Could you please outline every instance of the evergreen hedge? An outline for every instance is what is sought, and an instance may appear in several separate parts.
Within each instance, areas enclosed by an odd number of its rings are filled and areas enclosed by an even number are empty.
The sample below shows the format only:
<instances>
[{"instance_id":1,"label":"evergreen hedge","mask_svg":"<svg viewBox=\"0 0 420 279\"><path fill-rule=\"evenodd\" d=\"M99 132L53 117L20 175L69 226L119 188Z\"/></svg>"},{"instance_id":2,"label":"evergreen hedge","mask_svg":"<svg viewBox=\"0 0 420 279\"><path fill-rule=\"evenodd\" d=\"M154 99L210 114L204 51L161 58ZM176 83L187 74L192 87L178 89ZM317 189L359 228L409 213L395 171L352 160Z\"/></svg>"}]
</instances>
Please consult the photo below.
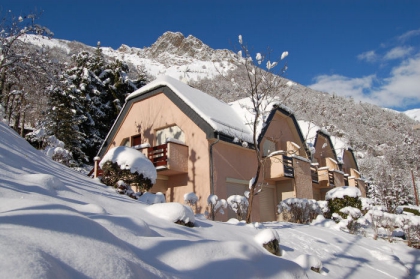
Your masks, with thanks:
<instances>
[{"instance_id":1,"label":"evergreen hedge","mask_svg":"<svg viewBox=\"0 0 420 279\"><path fill-rule=\"evenodd\" d=\"M150 179L145 177L141 174L137 172L132 173L129 169L122 170L119 165L115 162L108 161L103 164L102 169L103 173L101 181L105 184L114 187L118 187L117 182L120 180L124 181L128 185L135 185L139 188L139 192L147 192L153 185Z\"/></svg>"},{"instance_id":2,"label":"evergreen hedge","mask_svg":"<svg viewBox=\"0 0 420 279\"><path fill-rule=\"evenodd\" d=\"M356 208L360 210L362 209L362 203L359 197L350 197L346 195L342 198L336 198L328 200L328 205L330 217L329 215L329 219L333 213L338 213L341 217L346 218L347 216L348 215L341 212L340 213L340 209L349 206Z\"/></svg>"}]
</instances>

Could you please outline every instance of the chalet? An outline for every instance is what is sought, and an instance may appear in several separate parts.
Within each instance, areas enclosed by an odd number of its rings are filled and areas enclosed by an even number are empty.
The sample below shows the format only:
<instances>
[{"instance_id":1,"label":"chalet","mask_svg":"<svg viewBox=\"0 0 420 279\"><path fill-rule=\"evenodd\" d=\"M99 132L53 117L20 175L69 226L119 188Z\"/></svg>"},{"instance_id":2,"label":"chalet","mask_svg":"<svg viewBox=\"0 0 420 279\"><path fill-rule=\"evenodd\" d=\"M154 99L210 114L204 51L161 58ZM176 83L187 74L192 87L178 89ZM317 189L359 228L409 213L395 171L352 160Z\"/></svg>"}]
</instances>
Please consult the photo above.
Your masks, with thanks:
<instances>
[{"instance_id":1,"label":"chalet","mask_svg":"<svg viewBox=\"0 0 420 279\"><path fill-rule=\"evenodd\" d=\"M363 197L366 197L366 181L362 178L353 149L337 137L331 137L333 144L337 154L337 158L341 169L345 174L345 185L357 187L359 188L361 192Z\"/></svg>"},{"instance_id":2,"label":"chalet","mask_svg":"<svg viewBox=\"0 0 420 279\"><path fill-rule=\"evenodd\" d=\"M158 176L156 183L150 191L164 193L167 201L183 202L184 193L195 192L199 199L195 213L203 213L207 208L207 198L211 193L225 199L234 194L243 195L248 188L250 179L254 176L257 164L253 142L253 134L250 126L247 107L250 99L244 99L228 104L170 77L165 76L159 78L129 95L123 108L110 131L98 154L98 161L111 148L123 145L135 148L144 153L155 164ZM258 139L265 160L259 182L264 185L263 191L255 197L252 221L270 221L277 220L276 209L279 201L292 197L314 199L314 193L312 185L311 156L294 115L287 108L280 105L273 105L267 117L268 125L260 128ZM217 217L223 221L234 215L226 215Z\"/></svg>"},{"instance_id":3,"label":"chalet","mask_svg":"<svg viewBox=\"0 0 420 279\"><path fill-rule=\"evenodd\" d=\"M314 200L324 200L326 192L335 187L346 186L352 186L357 187L361 190L362 196L366 197L366 188L364 180L361 177L353 151L343 140L333 136L323 129L310 122L300 120L298 122L307 144L311 152L312 170L312 183Z\"/></svg>"}]
</instances>

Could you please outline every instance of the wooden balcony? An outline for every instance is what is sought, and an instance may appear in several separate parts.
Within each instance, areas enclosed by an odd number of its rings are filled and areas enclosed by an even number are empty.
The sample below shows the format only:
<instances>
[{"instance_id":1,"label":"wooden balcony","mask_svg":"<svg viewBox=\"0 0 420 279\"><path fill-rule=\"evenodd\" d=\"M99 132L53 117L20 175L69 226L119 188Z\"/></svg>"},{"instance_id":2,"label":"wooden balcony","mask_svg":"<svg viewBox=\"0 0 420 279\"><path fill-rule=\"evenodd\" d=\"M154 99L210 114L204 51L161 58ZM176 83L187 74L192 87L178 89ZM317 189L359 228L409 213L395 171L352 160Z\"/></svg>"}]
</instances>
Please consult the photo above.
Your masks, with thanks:
<instances>
[{"instance_id":1,"label":"wooden balcony","mask_svg":"<svg viewBox=\"0 0 420 279\"><path fill-rule=\"evenodd\" d=\"M188 146L183 145L178 143L168 142L168 143L157 146L147 148L147 156L156 168L158 174L170 176L173 175L187 173L188 171ZM145 153L146 149L141 152Z\"/></svg>"},{"instance_id":2,"label":"wooden balcony","mask_svg":"<svg viewBox=\"0 0 420 279\"><path fill-rule=\"evenodd\" d=\"M319 180L318 173L317 169L315 167L311 167L311 173L312 183L314 183L319 184Z\"/></svg>"},{"instance_id":3,"label":"wooden balcony","mask_svg":"<svg viewBox=\"0 0 420 279\"><path fill-rule=\"evenodd\" d=\"M280 155L275 155L268 158L265 163L264 168L264 176L266 180L270 180L275 181L289 179L294 178L293 159L285 155L279 154Z\"/></svg>"},{"instance_id":4,"label":"wooden balcony","mask_svg":"<svg viewBox=\"0 0 420 279\"><path fill-rule=\"evenodd\" d=\"M327 168L329 167L318 168L318 176L320 187L321 188L328 188L340 186L344 186L345 184L344 174L340 171L336 170L331 170Z\"/></svg>"}]
</instances>

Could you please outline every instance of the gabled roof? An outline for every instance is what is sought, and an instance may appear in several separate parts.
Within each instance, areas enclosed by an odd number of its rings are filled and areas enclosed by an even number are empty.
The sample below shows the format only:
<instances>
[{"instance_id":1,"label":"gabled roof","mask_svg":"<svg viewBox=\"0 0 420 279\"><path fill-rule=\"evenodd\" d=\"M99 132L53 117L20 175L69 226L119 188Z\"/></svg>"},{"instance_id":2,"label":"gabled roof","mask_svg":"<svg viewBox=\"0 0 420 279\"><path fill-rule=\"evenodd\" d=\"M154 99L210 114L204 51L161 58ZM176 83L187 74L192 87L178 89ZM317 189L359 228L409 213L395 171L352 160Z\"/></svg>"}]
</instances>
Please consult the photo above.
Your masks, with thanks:
<instances>
[{"instance_id":1,"label":"gabled roof","mask_svg":"<svg viewBox=\"0 0 420 279\"><path fill-rule=\"evenodd\" d=\"M226 136L233 142L241 141L253 144L253 138L252 125L250 125L250 114L246 113L246 109L238 104L246 102L247 98L228 104L213 97L178 80L168 76L162 76L132 93L127 97L124 105L100 149L98 156L101 156L108 143L109 138L113 138L128 111L132 104L160 93L164 94L198 125L206 134L209 139L219 134ZM278 111L290 117L293 120L303 143L304 141L296 120L294 116L287 108L280 106L275 102L273 102L271 109L265 117L270 121L274 114ZM261 126L258 132L260 141L265 132L266 128Z\"/></svg>"},{"instance_id":2,"label":"gabled roof","mask_svg":"<svg viewBox=\"0 0 420 279\"><path fill-rule=\"evenodd\" d=\"M300 128L309 147L312 153L316 153L315 147L317 143L317 141L320 135L321 135L327 139L330 146L334 155L333 159L338 160L337 153L337 151L334 144L333 144L331 135L325 130L323 129L311 122L302 120L298 121Z\"/></svg>"},{"instance_id":3,"label":"gabled roof","mask_svg":"<svg viewBox=\"0 0 420 279\"><path fill-rule=\"evenodd\" d=\"M130 94L126 99L126 102L136 98L156 89L164 87L167 87L174 93L190 108L195 112L209 125L217 132L234 137L235 137L248 142L252 142L252 132L242 119L230 105L211 96L197 89L191 87L181 81L168 76L162 76L143 87Z\"/></svg>"}]
</instances>

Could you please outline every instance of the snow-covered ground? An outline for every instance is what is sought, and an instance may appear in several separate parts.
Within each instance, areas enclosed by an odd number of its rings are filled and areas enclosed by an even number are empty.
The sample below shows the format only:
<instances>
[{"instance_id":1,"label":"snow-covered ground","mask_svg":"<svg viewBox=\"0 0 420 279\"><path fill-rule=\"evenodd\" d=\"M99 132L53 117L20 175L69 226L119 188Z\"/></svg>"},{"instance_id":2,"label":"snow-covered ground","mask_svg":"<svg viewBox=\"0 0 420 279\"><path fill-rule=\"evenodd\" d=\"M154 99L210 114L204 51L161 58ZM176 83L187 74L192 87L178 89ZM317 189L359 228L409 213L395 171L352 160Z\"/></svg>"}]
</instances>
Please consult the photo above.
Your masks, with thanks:
<instances>
[{"instance_id":1,"label":"snow-covered ground","mask_svg":"<svg viewBox=\"0 0 420 279\"><path fill-rule=\"evenodd\" d=\"M222 223L209 221L200 216L195 216L195 227L191 228L175 224L160 217L166 209L159 207L161 213L151 214L152 206L118 194L112 189L54 162L32 147L9 128L0 122L0 278L307 278L420 278L420 251L406 246L402 243L394 243L357 236L319 226L301 225L275 222L249 225L239 222ZM263 229L272 229L276 231L267 235L279 235L282 257L277 257L270 254L260 245L261 233ZM305 269L294 263L294 259L302 265L320 260L322 264L321 274Z\"/></svg>"},{"instance_id":2,"label":"snow-covered ground","mask_svg":"<svg viewBox=\"0 0 420 279\"><path fill-rule=\"evenodd\" d=\"M404 113L411 118L415 120L420 121L420 108L416 109L413 109L405 111Z\"/></svg>"}]
</instances>

